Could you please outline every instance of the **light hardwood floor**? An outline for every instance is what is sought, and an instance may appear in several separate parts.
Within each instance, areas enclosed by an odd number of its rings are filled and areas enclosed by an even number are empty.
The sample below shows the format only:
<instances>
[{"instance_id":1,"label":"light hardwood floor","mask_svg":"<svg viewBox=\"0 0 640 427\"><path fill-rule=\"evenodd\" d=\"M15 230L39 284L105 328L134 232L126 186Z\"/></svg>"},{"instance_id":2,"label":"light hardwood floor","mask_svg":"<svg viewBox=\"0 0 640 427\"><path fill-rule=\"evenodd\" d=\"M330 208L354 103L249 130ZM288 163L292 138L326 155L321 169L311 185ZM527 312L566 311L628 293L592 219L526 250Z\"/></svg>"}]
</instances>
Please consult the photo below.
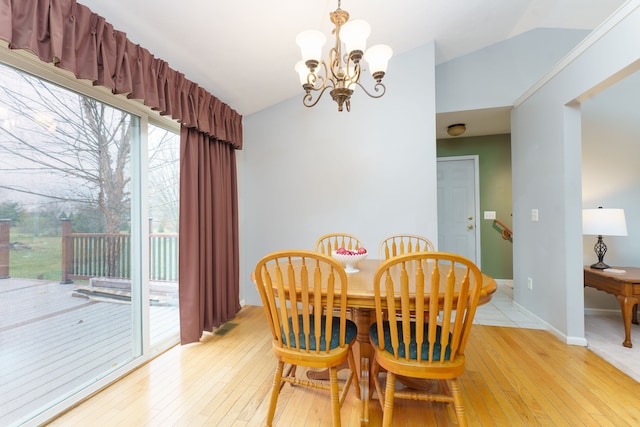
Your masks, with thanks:
<instances>
[{"instance_id":1,"label":"light hardwood floor","mask_svg":"<svg viewBox=\"0 0 640 427\"><path fill-rule=\"evenodd\" d=\"M461 381L470 426L640 426L640 384L584 347L564 345L548 331L542 330L474 325L467 349L467 367ZM200 343L175 347L52 422L50 426L264 426L275 361L270 346L269 333L261 307L244 307L233 322L238 325L223 336L208 333ZM286 385L279 398L274 426L331 426L329 393ZM393 426L450 426L451 415L444 405L397 401ZM354 393L349 393L341 413L344 426L359 426L360 402ZM371 403L371 426L381 424L381 413L377 400Z\"/></svg>"}]
</instances>

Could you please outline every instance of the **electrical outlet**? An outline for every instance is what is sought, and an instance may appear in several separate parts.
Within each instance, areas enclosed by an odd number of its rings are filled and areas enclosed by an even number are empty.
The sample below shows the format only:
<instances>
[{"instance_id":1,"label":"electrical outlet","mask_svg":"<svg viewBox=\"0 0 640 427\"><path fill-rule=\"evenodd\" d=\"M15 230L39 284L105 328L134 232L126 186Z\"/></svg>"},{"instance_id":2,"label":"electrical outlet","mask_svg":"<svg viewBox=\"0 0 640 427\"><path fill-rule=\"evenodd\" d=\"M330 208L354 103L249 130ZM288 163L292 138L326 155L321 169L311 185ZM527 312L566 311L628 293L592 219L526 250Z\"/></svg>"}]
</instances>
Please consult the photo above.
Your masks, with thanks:
<instances>
[{"instance_id":1,"label":"electrical outlet","mask_svg":"<svg viewBox=\"0 0 640 427\"><path fill-rule=\"evenodd\" d=\"M529 276L527 284L529 290L532 290L533 284L533 280Z\"/></svg>"},{"instance_id":2,"label":"electrical outlet","mask_svg":"<svg viewBox=\"0 0 640 427\"><path fill-rule=\"evenodd\" d=\"M531 212L531 221L536 222L537 222L539 217L538 214L538 209L532 209Z\"/></svg>"}]
</instances>

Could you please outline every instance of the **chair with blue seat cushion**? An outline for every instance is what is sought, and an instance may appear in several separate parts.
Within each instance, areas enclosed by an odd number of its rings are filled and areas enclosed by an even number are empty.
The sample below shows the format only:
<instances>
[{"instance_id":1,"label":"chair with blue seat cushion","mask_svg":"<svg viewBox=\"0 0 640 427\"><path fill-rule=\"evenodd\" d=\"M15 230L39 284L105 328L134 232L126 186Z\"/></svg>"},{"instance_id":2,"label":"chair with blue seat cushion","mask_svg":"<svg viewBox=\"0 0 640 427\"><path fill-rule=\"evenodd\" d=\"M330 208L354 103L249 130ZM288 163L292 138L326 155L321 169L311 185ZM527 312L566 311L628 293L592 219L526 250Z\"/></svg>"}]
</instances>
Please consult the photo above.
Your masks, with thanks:
<instances>
[{"instance_id":1,"label":"chair with blue seat cushion","mask_svg":"<svg viewBox=\"0 0 640 427\"><path fill-rule=\"evenodd\" d=\"M459 425L465 426L466 422L458 379L464 372L465 361L464 351L478 304L483 281L481 272L473 262L459 255L440 252L420 252L395 256L385 261L379 267L374 277L374 289L376 320L369 330L370 342L375 351L371 374L383 411L383 427L392 426L394 399L398 398L447 403L452 405ZM422 389L396 389L395 380L399 378L404 383ZM386 386L382 387L380 368L386 370ZM439 387L435 391L428 380L437 380Z\"/></svg>"},{"instance_id":2,"label":"chair with blue seat cushion","mask_svg":"<svg viewBox=\"0 0 640 427\"><path fill-rule=\"evenodd\" d=\"M360 390L352 347L356 339L357 331L356 324L346 318L347 277L344 269L339 262L317 251L293 250L276 252L266 256L257 263L253 276L254 281L260 294L263 306L272 334L272 346L277 362L266 425L271 426L274 418L277 401L283 383L331 390L331 401L333 426L341 426L340 409L352 382L359 399ZM296 377L294 368L283 374L286 364L290 367L303 366L311 368L329 370L329 384ZM337 367L345 362L349 364L350 372L341 389L337 376ZM326 312L334 315L314 315L313 313L322 313L326 306Z\"/></svg>"}]
</instances>

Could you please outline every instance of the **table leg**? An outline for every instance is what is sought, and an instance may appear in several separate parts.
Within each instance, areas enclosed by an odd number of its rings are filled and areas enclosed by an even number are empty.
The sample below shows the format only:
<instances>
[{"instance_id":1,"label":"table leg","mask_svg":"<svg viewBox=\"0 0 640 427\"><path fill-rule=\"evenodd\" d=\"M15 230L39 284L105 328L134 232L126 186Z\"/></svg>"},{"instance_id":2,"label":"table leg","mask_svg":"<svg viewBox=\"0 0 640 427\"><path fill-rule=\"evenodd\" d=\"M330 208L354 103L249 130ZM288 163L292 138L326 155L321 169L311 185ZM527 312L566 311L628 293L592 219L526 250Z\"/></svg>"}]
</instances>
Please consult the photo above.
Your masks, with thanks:
<instances>
[{"instance_id":1,"label":"table leg","mask_svg":"<svg viewBox=\"0 0 640 427\"><path fill-rule=\"evenodd\" d=\"M358 328L357 340L359 344L360 356L360 369L361 391L362 408L361 419L361 426L369 426L369 391L372 384L372 379L370 375L372 356L372 349L369 340L369 327L373 321L372 309L359 308L353 309L354 317L354 321Z\"/></svg>"},{"instance_id":2,"label":"table leg","mask_svg":"<svg viewBox=\"0 0 640 427\"><path fill-rule=\"evenodd\" d=\"M622 313L624 326L625 330L625 338L622 345L629 348L632 348L632 344L630 334L631 323L632 317L632 311L637 303L638 305L638 299L624 296L618 294L617 298L620 304Z\"/></svg>"}]
</instances>

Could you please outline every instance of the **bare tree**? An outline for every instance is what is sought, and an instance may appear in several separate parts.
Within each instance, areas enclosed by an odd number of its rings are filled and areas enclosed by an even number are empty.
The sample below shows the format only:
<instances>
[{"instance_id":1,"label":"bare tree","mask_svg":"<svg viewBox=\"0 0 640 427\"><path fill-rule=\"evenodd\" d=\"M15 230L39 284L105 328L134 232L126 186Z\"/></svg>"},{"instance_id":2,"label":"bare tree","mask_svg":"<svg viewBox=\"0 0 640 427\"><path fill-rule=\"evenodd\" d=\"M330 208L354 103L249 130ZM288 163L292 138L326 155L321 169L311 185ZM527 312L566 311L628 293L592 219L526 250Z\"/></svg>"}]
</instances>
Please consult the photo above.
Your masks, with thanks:
<instances>
[{"instance_id":1,"label":"bare tree","mask_svg":"<svg viewBox=\"0 0 640 427\"><path fill-rule=\"evenodd\" d=\"M117 233L129 218L130 200L129 156L131 145L131 124L135 117L91 98L79 95L42 80L4 66L0 70L0 75L4 83L0 88L0 120L5 116L0 134L0 188L46 199L67 202L77 205L89 205L99 210L104 222L100 228L107 232Z\"/></svg>"},{"instance_id":2,"label":"bare tree","mask_svg":"<svg viewBox=\"0 0 640 427\"><path fill-rule=\"evenodd\" d=\"M162 230L177 232L178 228L179 172L179 135L155 126L150 126L149 133L149 208L151 217L159 223Z\"/></svg>"},{"instance_id":3,"label":"bare tree","mask_svg":"<svg viewBox=\"0 0 640 427\"><path fill-rule=\"evenodd\" d=\"M73 205L78 209L99 210L102 224L95 224L95 231L109 233L103 240L104 275L110 276L117 275L120 270L122 240L117 235L130 217L130 182L129 163L131 144L131 127L135 117L98 101L75 93L13 69L1 66L0 76L3 83L0 87L0 105L5 119L0 131L0 188L16 192L39 204L43 199Z\"/></svg>"}]
</instances>

